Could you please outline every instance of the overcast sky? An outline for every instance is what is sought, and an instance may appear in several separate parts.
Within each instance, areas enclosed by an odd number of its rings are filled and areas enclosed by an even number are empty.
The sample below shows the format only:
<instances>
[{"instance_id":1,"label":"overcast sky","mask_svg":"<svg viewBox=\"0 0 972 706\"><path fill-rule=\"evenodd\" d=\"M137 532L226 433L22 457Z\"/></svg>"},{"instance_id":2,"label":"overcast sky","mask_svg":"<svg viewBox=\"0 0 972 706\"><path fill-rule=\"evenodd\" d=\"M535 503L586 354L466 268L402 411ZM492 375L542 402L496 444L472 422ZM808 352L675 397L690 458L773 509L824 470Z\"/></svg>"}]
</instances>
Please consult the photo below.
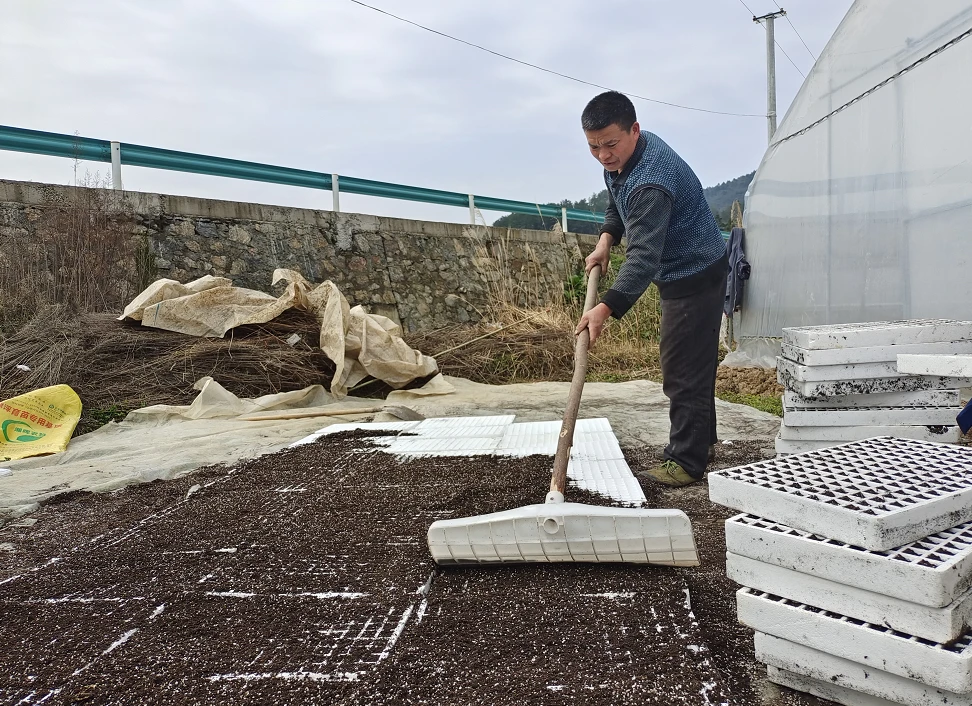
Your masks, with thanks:
<instances>
[{"instance_id":1,"label":"overcast sky","mask_svg":"<svg viewBox=\"0 0 972 706\"><path fill-rule=\"evenodd\" d=\"M189 151L426 187L538 202L583 198L603 188L600 168L587 151L578 116L597 89L529 68L430 33L346 0L117 0L2 0L4 18L0 26L0 124ZM368 0L369 4L505 54L591 82L661 100L726 112L765 114L765 33L739 0L666 1L578 0ZM756 169L766 144L766 117L732 117L682 110L635 99L641 125L660 135L690 163L706 187ZM124 167L123 182L128 189L330 209L329 192ZM849 7L852 0L797 0L783 4L812 53L818 56ZM0 178L71 184L74 167L68 160L0 151ZM456 209L342 194L342 210L463 222L469 213ZM781 119L804 79L778 51L778 100ZM777 20L777 40L804 74L814 61L788 23ZM776 10L773 0L745 0L754 13ZM81 169L107 175L108 164L87 163Z\"/></svg>"}]
</instances>

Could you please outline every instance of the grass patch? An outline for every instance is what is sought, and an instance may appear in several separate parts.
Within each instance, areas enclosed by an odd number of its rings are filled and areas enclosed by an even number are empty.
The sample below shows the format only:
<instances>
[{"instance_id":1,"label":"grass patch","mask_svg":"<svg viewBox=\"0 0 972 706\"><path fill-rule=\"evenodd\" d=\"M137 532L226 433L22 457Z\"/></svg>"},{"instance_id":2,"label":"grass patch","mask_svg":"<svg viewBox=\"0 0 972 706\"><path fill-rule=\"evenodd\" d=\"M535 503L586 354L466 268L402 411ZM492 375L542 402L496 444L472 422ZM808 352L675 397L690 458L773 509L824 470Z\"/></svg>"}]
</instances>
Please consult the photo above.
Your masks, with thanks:
<instances>
[{"instance_id":1,"label":"grass patch","mask_svg":"<svg viewBox=\"0 0 972 706\"><path fill-rule=\"evenodd\" d=\"M742 394L724 391L720 391L715 394L718 398L728 402L747 405L762 411L770 413L779 417L783 417L782 399L777 396Z\"/></svg>"}]
</instances>

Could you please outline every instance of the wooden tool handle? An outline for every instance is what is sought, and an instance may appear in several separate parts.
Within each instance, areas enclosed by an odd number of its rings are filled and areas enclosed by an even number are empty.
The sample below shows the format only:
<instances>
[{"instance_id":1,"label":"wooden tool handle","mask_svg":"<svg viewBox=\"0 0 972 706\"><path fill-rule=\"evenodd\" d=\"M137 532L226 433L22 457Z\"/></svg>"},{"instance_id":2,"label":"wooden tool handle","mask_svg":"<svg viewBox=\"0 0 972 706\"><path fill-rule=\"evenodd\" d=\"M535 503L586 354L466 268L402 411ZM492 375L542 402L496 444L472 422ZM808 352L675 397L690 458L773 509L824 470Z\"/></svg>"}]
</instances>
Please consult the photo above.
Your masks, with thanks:
<instances>
[{"instance_id":1,"label":"wooden tool handle","mask_svg":"<svg viewBox=\"0 0 972 706\"><path fill-rule=\"evenodd\" d=\"M576 336L574 359L574 370L555 457L550 487L551 493L558 493L563 496L566 486L566 475L577 417L588 365L588 354L590 343L590 331L587 327ZM585 314L595 306L601 267L597 265L589 272L584 309Z\"/></svg>"},{"instance_id":2,"label":"wooden tool handle","mask_svg":"<svg viewBox=\"0 0 972 706\"><path fill-rule=\"evenodd\" d=\"M382 411L382 406L371 406L373 407L349 408L329 410L286 410L274 412L267 412L239 417L239 421L266 421L289 420L327 416L350 416L376 413Z\"/></svg>"}]
</instances>

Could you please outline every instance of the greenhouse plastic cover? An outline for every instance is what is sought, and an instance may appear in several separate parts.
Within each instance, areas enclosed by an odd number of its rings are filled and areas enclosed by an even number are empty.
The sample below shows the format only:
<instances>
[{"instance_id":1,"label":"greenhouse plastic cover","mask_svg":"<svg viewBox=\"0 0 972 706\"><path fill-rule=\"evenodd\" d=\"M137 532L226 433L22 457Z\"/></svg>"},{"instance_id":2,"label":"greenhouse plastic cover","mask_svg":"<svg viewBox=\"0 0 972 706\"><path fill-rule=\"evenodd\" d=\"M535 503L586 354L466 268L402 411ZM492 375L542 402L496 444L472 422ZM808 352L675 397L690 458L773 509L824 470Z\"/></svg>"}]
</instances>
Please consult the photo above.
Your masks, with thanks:
<instances>
[{"instance_id":1,"label":"greenhouse plastic cover","mask_svg":"<svg viewBox=\"0 0 972 706\"><path fill-rule=\"evenodd\" d=\"M782 327L917 318L969 319L972 306L972 93L968 90L972 51L972 1L856 0L824 50L777 131L749 190L746 207L746 253L753 267L735 329L742 357L765 358L766 337L780 337Z\"/></svg>"}]
</instances>

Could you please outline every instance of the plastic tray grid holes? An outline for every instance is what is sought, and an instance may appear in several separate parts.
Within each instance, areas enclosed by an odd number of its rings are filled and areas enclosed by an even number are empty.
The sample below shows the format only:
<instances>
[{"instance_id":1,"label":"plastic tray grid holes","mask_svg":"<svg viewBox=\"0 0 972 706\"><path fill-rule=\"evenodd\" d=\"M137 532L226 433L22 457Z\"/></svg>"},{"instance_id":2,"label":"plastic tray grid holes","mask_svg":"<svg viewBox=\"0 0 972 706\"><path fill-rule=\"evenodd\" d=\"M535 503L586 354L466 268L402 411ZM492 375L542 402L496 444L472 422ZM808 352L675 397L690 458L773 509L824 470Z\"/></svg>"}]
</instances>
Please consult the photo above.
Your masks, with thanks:
<instances>
[{"instance_id":1,"label":"plastic tray grid holes","mask_svg":"<svg viewBox=\"0 0 972 706\"><path fill-rule=\"evenodd\" d=\"M899 406L853 407L800 406L796 405L784 405L784 412L808 412L821 413L825 412L854 413L900 411L908 412L914 414L918 410L955 411L955 413L961 410L961 406L941 405Z\"/></svg>"},{"instance_id":2,"label":"plastic tray grid holes","mask_svg":"<svg viewBox=\"0 0 972 706\"><path fill-rule=\"evenodd\" d=\"M870 623L826 610L807 605L790 599L765 592L743 587L741 591L757 598L766 600L809 613L813 613L825 618L868 629L885 635L939 650L956 654L962 654L970 650L972 646L972 631L968 631L951 643L945 644L932 641L895 630L883 625Z\"/></svg>"},{"instance_id":3,"label":"plastic tray grid holes","mask_svg":"<svg viewBox=\"0 0 972 706\"><path fill-rule=\"evenodd\" d=\"M870 550L775 523L753 515L744 514L730 518L731 522L782 535L788 535L807 540L867 554L889 560L912 564L938 571L947 571L955 564L972 552L972 521L964 523L953 528L941 531L924 538L890 550Z\"/></svg>"},{"instance_id":4,"label":"plastic tray grid holes","mask_svg":"<svg viewBox=\"0 0 972 706\"><path fill-rule=\"evenodd\" d=\"M943 444L887 437L875 438L762 462L717 472L729 480L742 482L867 515L883 516L924 504L944 496L972 489L972 450Z\"/></svg>"}]
</instances>

